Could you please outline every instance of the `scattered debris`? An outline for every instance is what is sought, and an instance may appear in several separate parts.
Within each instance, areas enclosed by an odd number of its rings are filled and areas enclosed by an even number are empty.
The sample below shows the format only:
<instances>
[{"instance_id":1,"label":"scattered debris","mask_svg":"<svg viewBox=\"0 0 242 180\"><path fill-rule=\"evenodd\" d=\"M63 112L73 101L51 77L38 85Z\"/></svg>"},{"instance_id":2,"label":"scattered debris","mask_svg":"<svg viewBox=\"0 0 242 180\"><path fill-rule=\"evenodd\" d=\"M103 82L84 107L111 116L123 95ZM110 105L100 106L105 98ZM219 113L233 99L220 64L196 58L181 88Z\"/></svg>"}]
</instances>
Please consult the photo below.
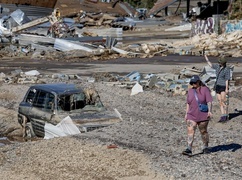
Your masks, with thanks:
<instances>
[{"instance_id":1,"label":"scattered debris","mask_svg":"<svg viewBox=\"0 0 242 180\"><path fill-rule=\"evenodd\" d=\"M206 51L207 55L218 56L222 54L226 56L238 57L242 56L240 49L241 44L240 41L241 38L240 31L235 31L237 26L233 25L240 22L221 20L221 29L226 29L222 35L215 34L215 28L219 29L215 23L217 16L210 17L206 20L198 20L194 23L187 22L175 27L168 28L164 31L185 31L196 36L189 39L176 42L172 44L156 43L146 43L131 45L124 47L122 44L122 34L124 30L135 30L137 25L148 23L143 19L147 19L147 15L154 15L163 9L176 2L172 0L161 1L157 1L154 6L149 12L144 8L134 9L126 3L121 1L116 1L113 3L105 3L97 1L91 1L86 1L63 4L60 1L51 12L41 13L37 13L32 16L24 5L16 6L14 11L7 10L8 8L1 5L4 11L4 16L0 20L0 40L4 43L0 52L0 56L17 57L29 57L37 59L57 60L61 55L69 59L89 57L95 60L101 60L122 57L138 57L145 58L159 55L164 56L170 53L177 53L181 55L201 55ZM81 50L85 52L71 54L73 53L65 53L73 50ZM48 7L54 7L53 3L52 5ZM47 7L47 3L43 5ZM223 53L225 49L227 53Z\"/></svg>"},{"instance_id":2,"label":"scattered debris","mask_svg":"<svg viewBox=\"0 0 242 180\"><path fill-rule=\"evenodd\" d=\"M200 34L196 35L193 37L186 40L179 41L175 42L172 44L174 48L178 52L186 52L181 54L199 55L203 55L205 53L209 56L219 56L223 55L229 57L240 57L242 56L242 52L240 48L242 35L241 31L235 31L233 32L219 35L214 33L212 34ZM190 49L186 47L188 47L189 45Z\"/></svg>"},{"instance_id":3,"label":"scattered debris","mask_svg":"<svg viewBox=\"0 0 242 180\"><path fill-rule=\"evenodd\" d=\"M109 149L111 149L118 148L118 146L114 144L111 144L106 147Z\"/></svg>"},{"instance_id":4,"label":"scattered debris","mask_svg":"<svg viewBox=\"0 0 242 180\"><path fill-rule=\"evenodd\" d=\"M143 92L143 88L137 81L136 83L131 90L131 96L134 95L138 94L139 93Z\"/></svg>"},{"instance_id":5,"label":"scattered debris","mask_svg":"<svg viewBox=\"0 0 242 180\"><path fill-rule=\"evenodd\" d=\"M208 66L204 66L202 70L195 67L190 68L186 67L175 73L154 74L152 73L146 74L142 74L137 71L133 71L126 75L125 76L115 75L108 73L94 73L93 76L88 79L88 82L91 83L101 81L109 86L117 86L123 88L131 89L131 95L135 95L148 89L160 88L173 93L175 95L185 95L189 87L189 78L194 75L199 75L204 83L211 89L213 88L215 82L216 76L215 70ZM32 70L25 72L19 69L12 72L8 74L0 73L0 82L11 84L15 83L24 84L41 84L45 83L49 81L48 79L58 80L60 82L67 82L70 80L80 79L79 75L73 74L49 74L47 75L39 73L37 70ZM93 91L93 89L84 89L85 94L87 103L93 104L95 100L99 99L99 96L97 92ZM230 66L231 77L233 77L234 66ZM233 80L235 80L231 78L231 85L234 85Z\"/></svg>"},{"instance_id":6,"label":"scattered debris","mask_svg":"<svg viewBox=\"0 0 242 180\"><path fill-rule=\"evenodd\" d=\"M50 139L56 137L61 137L65 136L78 134L81 133L79 129L77 127L73 122L69 115L65 118L59 123L55 126L52 124L46 122L44 128L45 133L44 138L45 139Z\"/></svg>"}]
</instances>

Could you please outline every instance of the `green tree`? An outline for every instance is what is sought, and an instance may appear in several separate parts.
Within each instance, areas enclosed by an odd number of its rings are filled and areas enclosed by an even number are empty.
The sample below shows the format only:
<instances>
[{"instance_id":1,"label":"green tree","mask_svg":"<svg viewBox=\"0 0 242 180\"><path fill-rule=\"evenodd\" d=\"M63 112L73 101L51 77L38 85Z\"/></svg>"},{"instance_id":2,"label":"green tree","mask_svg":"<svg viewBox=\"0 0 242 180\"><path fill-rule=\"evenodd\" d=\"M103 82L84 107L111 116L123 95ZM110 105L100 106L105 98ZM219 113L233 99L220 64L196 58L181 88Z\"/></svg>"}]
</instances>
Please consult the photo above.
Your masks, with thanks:
<instances>
[{"instance_id":1,"label":"green tree","mask_svg":"<svg viewBox=\"0 0 242 180\"><path fill-rule=\"evenodd\" d=\"M158 0L141 0L140 7L142 7L150 9L154 6L154 3Z\"/></svg>"},{"instance_id":2,"label":"green tree","mask_svg":"<svg viewBox=\"0 0 242 180\"><path fill-rule=\"evenodd\" d=\"M146 8L151 9L154 5L154 3L158 0L124 0L125 2L129 2L128 3L136 8Z\"/></svg>"},{"instance_id":3,"label":"green tree","mask_svg":"<svg viewBox=\"0 0 242 180\"><path fill-rule=\"evenodd\" d=\"M233 20L231 19L241 19L242 17L242 10L241 12L242 6L242 0L236 0L232 2L228 8L229 18L229 19Z\"/></svg>"}]
</instances>

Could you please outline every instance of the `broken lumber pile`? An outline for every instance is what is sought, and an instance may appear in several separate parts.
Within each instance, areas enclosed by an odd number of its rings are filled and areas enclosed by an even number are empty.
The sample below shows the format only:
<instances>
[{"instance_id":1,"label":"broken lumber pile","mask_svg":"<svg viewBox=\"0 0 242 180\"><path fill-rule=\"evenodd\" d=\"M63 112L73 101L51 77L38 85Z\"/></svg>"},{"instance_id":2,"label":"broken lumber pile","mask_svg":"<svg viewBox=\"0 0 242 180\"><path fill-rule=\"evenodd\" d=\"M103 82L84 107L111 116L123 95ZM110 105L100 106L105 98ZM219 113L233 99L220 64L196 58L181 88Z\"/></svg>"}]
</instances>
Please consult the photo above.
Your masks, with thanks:
<instances>
[{"instance_id":1,"label":"broken lumber pile","mask_svg":"<svg viewBox=\"0 0 242 180\"><path fill-rule=\"evenodd\" d=\"M189 51L184 54L198 55L202 55L201 53L207 52L206 53L207 55L212 56L219 56L224 55L222 56L237 57L241 57L242 55L242 48L241 50L242 44L242 32L240 31L235 31L230 33L226 33L219 35L214 33L212 34L199 34L193 37L186 40L182 40L174 42L172 45L176 50L181 51L185 51L183 50ZM191 49L187 49L188 45Z\"/></svg>"}]
</instances>

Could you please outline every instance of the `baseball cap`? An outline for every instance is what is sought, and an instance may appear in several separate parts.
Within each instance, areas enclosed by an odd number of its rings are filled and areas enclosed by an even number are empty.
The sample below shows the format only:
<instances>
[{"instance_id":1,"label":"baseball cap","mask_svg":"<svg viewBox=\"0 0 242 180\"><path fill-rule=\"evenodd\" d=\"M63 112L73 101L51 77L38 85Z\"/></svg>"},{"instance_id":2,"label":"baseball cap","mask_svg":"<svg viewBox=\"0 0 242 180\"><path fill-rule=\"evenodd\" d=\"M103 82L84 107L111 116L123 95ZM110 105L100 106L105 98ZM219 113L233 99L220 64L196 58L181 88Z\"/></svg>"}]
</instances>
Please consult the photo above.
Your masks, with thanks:
<instances>
[{"instance_id":1,"label":"baseball cap","mask_svg":"<svg viewBox=\"0 0 242 180\"><path fill-rule=\"evenodd\" d=\"M220 57L218 61L218 63L223 64L227 63L227 61L224 57Z\"/></svg>"},{"instance_id":2,"label":"baseball cap","mask_svg":"<svg viewBox=\"0 0 242 180\"><path fill-rule=\"evenodd\" d=\"M197 75L193 75L190 80L190 85L193 85L191 84L198 82L196 81L201 81L199 76Z\"/></svg>"}]
</instances>

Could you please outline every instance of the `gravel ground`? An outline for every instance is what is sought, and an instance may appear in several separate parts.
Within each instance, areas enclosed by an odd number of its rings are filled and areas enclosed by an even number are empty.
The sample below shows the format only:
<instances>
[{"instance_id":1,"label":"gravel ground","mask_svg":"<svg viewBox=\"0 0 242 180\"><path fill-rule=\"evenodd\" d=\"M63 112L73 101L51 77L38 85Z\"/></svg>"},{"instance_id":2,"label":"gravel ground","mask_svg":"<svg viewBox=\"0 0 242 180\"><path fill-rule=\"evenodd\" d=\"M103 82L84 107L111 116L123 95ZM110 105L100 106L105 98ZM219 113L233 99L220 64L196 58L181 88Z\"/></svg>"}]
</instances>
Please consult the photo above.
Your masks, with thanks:
<instances>
[{"instance_id":1,"label":"gravel ground","mask_svg":"<svg viewBox=\"0 0 242 180\"><path fill-rule=\"evenodd\" d=\"M189 158L180 154L186 146L186 125L184 119L185 114L186 96L175 96L161 89L148 89L134 96L130 96L131 90L114 86L109 86L103 82L87 83L87 76L82 76L80 80L73 80L74 83L84 86L94 86L99 93L103 104L110 110L116 108L122 116L123 121L108 127L74 136L57 138L46 140L38 138L27 141L21 137L21 128L18 124L17 119L18 105L23 98L25 93L30 85L18 85L1 83L0 90L0 133L2 140L0 137L0 179L6 180L15 179L38 180L61 179L106 180L147 180L200 179L221 179L240 180L242 176L242 152L241 148L242 140L241 125L242 87L231 88L230 108L231 120L223 124L217 123L220 113L218 104L215 97L213 109L213 117L209 125L210 144L211 154L199 154L203 145L198 131L193 146L194 156ZM118 63L112 64L100 64L80 66L70 68L69 64L53 67L49 74L53 72L86 75L95 72L110 72L125 73L133 71L157 73L162 72L172 72L172 69L182 69L182 64L177 65L173 62L166 64L146 63L135 64L131 63L124 65ZM191 64L200 67L205 64ZM236 67L237 72L241 71L241 67ZM50 83L56 81L50 79L46 81Z\"/></svg>"},{"instance_id":2,"label":"gravel ground","mask_svg":"<svg viewBox=\"0 0 242 180\"><path fill-rule=\"evenodd\" d=\"M214 106L214 115L209 126L211 154L198 154L201 150L202 144L200 136L197 131L194 144L194 151L195 155L191 158L181 155L182 150L186 147L186 127L184 119L186 96L175 96L160 89L146 89L145 91L134 96L130 96L131 89L109 86L102 82L96 82L92 84L97 89L104 104L109 109L116 108L122 115L123 121L111 126L75 136L71 137L54 138L49 140L35 139L31 141L23 142L21 135L21 129L17 122L17 111L19 102L21 101L29 85L19 85L1 84L0 89L0 117L1 135L8 134L9 138L13 138L10 143L0 147L0 179L107 179L143 180L156 179L230 179L238 180L242 178L241 170L242 166L241 146L242 142L241 123L241 117L239 112L242 105L241 99L242 95L241 87L237 87L232 89L230 101L230 110L232 119L224 124L217 123L219 116L219 109L218 104L215 99ZM82 81L74 81L72 82L86 86L91 85L86 81L86 77L82 77ZM113 144L118 148L107 148ZM239 110L234 113L234 109Z\"/></svg>"}]
</instances>

